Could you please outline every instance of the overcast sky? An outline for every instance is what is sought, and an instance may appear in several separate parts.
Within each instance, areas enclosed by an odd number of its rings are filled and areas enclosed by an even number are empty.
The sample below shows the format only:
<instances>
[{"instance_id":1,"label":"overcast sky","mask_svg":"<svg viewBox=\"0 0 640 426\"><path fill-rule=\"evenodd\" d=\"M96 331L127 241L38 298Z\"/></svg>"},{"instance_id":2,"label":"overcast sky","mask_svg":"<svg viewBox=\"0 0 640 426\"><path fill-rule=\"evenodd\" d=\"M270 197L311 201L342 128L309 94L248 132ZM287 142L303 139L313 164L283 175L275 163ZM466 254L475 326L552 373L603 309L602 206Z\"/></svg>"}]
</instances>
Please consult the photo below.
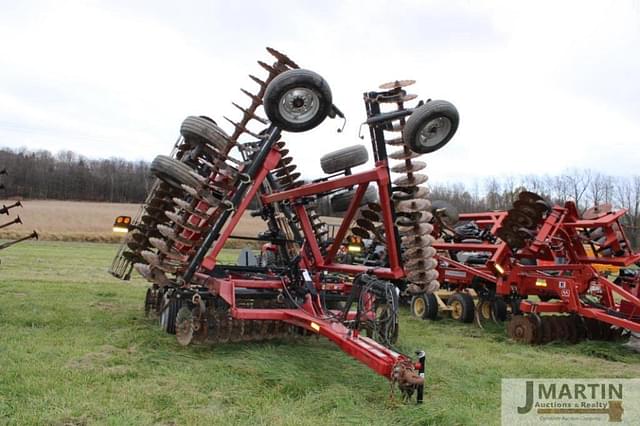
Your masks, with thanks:
<instances>
[{"instance_id":1,"label":"overcast sky","mask_svg":"<svg viewBox=\"0 0 640 426\"><path fill-rule=\"evenodd\" d=\"M329 151L357 143L358 124L365 118L361 94L391 79L414 79L419 82L408 89L422 98L447 99L456 105L462 118L457 135L445 148L425 158L432 181L471 181L491 175L557 173L570 168L588 168L620 176L640 174L640 1L412 1L191 1L18 1L0 0L0 146L59 151L67 148L89 157L119 157L150 160L156 155L168 153L176 139L182 119L188 115L209 115L221 123L223 115L239 117L230 102L248 103L238 88L255 89L247 74L265 74L254 61L270 59L263 47L272 46L288 54L296 62L323 75L331 86L336 104L348 115L345 133L337 134L338 121L327 121L309 133L284 135L306 176L320 176L319 157Z\"/></svg>"}]
</instances>

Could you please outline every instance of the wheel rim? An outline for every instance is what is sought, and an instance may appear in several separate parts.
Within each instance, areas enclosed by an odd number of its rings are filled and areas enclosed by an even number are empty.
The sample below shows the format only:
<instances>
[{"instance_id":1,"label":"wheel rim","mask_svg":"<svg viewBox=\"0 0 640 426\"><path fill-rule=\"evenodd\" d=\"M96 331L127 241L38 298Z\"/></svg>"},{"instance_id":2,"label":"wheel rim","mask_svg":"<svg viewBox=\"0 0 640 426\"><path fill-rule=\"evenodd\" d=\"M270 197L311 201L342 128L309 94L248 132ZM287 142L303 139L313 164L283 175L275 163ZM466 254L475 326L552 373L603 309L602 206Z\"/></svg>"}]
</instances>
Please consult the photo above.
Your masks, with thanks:
<instances>
[{"instance_id":1,"label":"wheel rim","mask_svg":"<svg viewBox=\"0 0 640 426\"><path fill-rule=\"evenodd\" d=\"M287 91L282 97L278 108L281 115L284 119L291 123L300 124L305 123L313 119L320 109L320 98L316 92L307 88L294 88Z\"/></svg>"},{"instance_id":2,"label":"wheel rim","mask_svg":"<svg viewBox=\"0 0 640 426\"><path fill-rule=\"evenodd\" d=\"M417 141L419 146L426 148L433 148L446 140L450 133L452 128L452 123L450 119L446 117L437 117L427 122L420 130L417 135Z\"/></svg>"},{"instance_id":3,"label":"wheel rim","mask_svg":"<svg viewBox=\"0 0 640 426\"><path fill-rule=\"evenodd\" d=\"M451 316L452 318L457 320L461 318L463 309L462 304L460 301L456 300L451 302L451 309L452 307Z\"/></svg>"},{"instance_id":4,"label":"wheel rim","mask_svg":"<svg viewBox=\"0 0 640 426\"><path fill-rule=\"evenodd\" d=\"M424 314L426 310L426 305L424 299L421 297L417 297L414 301L414 314L418 317L422 317Z\"/></svg>"},{"instance_id":5,"label":"wheel rim","mask_svg":"<svg viewBox=\"0 0 640 426\"><path fill-rule=\"evenodd\" d=\"M483 319L488 320L492 319L492 314L491 303L488 301L482 301L480 305L480 313Z\"/></svg>"}]
</instances>

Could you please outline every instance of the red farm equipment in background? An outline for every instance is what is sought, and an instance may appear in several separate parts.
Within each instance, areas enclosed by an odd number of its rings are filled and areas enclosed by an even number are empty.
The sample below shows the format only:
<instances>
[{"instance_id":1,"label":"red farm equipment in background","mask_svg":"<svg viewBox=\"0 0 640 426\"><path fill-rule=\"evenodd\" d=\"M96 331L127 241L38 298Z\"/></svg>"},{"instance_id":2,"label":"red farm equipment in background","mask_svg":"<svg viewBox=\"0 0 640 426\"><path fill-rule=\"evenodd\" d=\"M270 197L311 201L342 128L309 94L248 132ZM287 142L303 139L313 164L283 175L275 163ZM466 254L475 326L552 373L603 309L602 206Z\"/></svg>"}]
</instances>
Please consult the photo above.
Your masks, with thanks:
<instances>
[{"instance_id":1,"label":"red farm equipment in background","mask_svg":"<svg viewBox=\"0 0 640 426\"><path fill-rule=\"evenodd\" d=\"M564 206L551 206L542 198L532 192L522 192L509 212L492 212L460 215L459 219L468 223L453 228L440 220L438 230L440 240L433 245L438 251L439 270L444 287L451 286L460 294L457 298L466 300L460 305L466 319L473 315L473 302L467 289L472 289L479 295L480 301L475 313L477 317L505 320L510 306L512 315L507 327L510 338L532 344L546 343L556 340L576 342L582 339L613 339L625 330L640 334L640 275L634 267L640 262L640 253L634 253L620 223L625 210L614 210L609 206L599 206L580 215L574 202L566 202ZM620 272L613 282L602 273L602 265L616 267ZM415 296L424 300L417 304L432 307L434 302L425 296ZM468 238L470 229L474 229L473 238ZM433 315L432 309L423 311Z\"/></svg>"},{"instance_id":2,"label":"red farm equipment in background","mask_svg":"<svg viewBox=\"0 0 640 426\"><path fill-rule=\"evenodd\" d=\"M260 89L255 94L242 90L252 102L247 108L234 104L243 113L240 122L231 121L235 130L230 137L208 117L188 117L181 125L181 135L171 156L158 156L150 167L158 179L138 216L129 222L129 233L112 266L112 275L128 280L132 267L152 283L145 302L145 311L158 313L162 327L184 345L192 343L260 340L290 334L314 333L327 337L346 352L398 385L407 398L415 392L421 403L424 383L424 352L419 351L418 362L392 348L398 336L398 289L390 280L408 279L412 291L432 291L439 286L435 269L431 217L426 189L420 186L428 178L418 172L426 166L415 158L443 147L457 131L458 117L455 107L446 101L426 101L409 108L404 104L416 98L402 89L414 81L397 81L381 86L381 90L363 94L374 155L374 168L362 171L351 170L369 160L363 146L348 147L323 157L321 166L328 176L310 183L303 182L281 137L283 131L294 133L309 131L328 117L344 116L333 104L330 88L318 74L300 68L284 54L267 49L277 59L272 65L258 62L268 73L266 79L250 76ZM264 253L277 251L278 262L254 265L224 265L219 256L254 198L262 206L252 214L262 217L268 229L256 239L269 244ZM352 233L377 239L385 245L388 261L383 267L340 263L337 255L353 221L357 221ZM345 204L344 218L332 239L314 205L325 196L336 204ZM267 119L257 112L263 104ZM401 175L392 180L390 172ZM396 147L388 155L387 146ZM390 166L389 159L400 161Z\"/></svg>"}]
</instances>

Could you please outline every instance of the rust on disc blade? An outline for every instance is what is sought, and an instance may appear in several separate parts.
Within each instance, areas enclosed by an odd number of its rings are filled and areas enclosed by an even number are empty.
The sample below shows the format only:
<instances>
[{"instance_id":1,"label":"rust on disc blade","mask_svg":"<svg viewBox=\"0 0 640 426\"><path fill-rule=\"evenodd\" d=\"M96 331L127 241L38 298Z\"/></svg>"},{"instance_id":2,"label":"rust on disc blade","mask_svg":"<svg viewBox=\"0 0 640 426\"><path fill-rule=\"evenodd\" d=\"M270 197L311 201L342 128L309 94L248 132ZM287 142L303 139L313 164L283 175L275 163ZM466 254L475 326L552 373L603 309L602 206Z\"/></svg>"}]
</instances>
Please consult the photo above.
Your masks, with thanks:
<instances>
[{"instance_id":1,"label":"rust on disc blade","mask_svg":"<svg viewBox=\"0 0 640 426\"><path fill-rule=\"evenodd\" d=\"M434 269L426 271L422 271L408 272L407 279L412 282L422 282L427 283L432 281L438 278L438 272Z\"/></svg>"},{"instance_id":2,"label":"rust on disc blade","mask_svg":"<svg viewBox=\"0 0 640 426\"><path fill-rule=\"evenodd\" d=\"M136 251L138 251L145 247L144 245L139 243L135 241L131 241L126 244L129 249L135 252Z\"/></svg>"},{"instance_id":3,"label":"rust on disc blade","mask_svg":"<svg viewBox=\"0 0 640 426\"><path fill-rule=\"evenodd\" d=\"M370 239L370 235L368 231L362 228L358 227L353 227L351 230L353 234L359 237L366 239Z\"/></svg>"},{"instance_id":4,"label":"rust on disc blade","mask_svg":"<svg viewBox=\"0 0 640 426\"><path fill-rule=\"evenodd\" d=\"M432 216L429 212L422 211L424 212L416 212L398 217L396 220L396 226L414 226L418 224L428 222L431 220Z\"/></svg>"},{"instance_id":5,"label":"rust on disc blade","mask_svg":"<svg viewBox=\"0 0 640 426\"><path fill-rule=\"evenodd\" d=\"M379 215L375 212L371 210L361 210L361 215L366 219L373 222L378 222L381 220L380 219Z\"/></svg>"},{"instance_id":6,"label":"rust on disc blade","mask_svg":"<svg viewBox=\"0 0 640 426\"><path fill-rule=\"evenodd\" d=\"M589 220L593 220L598 218L609 212L613 211L613 206L610 204L602 204L592 207L585 211L583 215L583 219Z\"/></svg>"},{"instance_id":7,"label":"rust on disc blade","mask_svg":"<svg viewBox=\"0 0 640 426\"><path fill-rule=\"evenodd\" d=\"M426 182L428 179L428 175L420 174L416 173L411 175L400 177L394 180L393 184L400 187L405 187L416 186Z\"/></svg>"},{"instance_id":8,"label":"rust on disc blade","mask_svg":"<svg viewBox=\"0 0 640 426\"><path fill-rule=\"evenodd\" d=\"M431 204L428 200L424 199L411 199L409 200L401 201L397 202L395 210L396 212L407 213L427 211L431 208Z\"/></svg>"},{"instance_id":9,"label":"rust on disc blade","mask_svg":"<svg viewBox=\"0 0 640 426\"><path fill-rule=\"evenodd\" d=\"M388 95L381 95L377 96L376 100L381 103L395 103L408 102L417 98L417 95L413 94L404 94L401 92L396 94Z\"/></svg>"},{"instance_id":10,"label":"rust on disc blade","mask_svg":"<svg viewBox=\"0 0 640 426\"><path fill-rule=\"evenodd\" d=\"M282 158L278 164L278 167L283 167L288 165L293 161L293 157L284 157L286 158Z\"/></svg>"},{"instance_id":11,"label":"rust on disc blade","mask_svg":"<svg viewBox=\"0 0 640 426\"><path fill-rule=\"evenodd\" d=\"M535 193L528 191L523 191L518 195L518 199L529 204L534 204L538 202L539 201L545 201L542 197Z\"/></svg>"},{"instance_id":12,"label":"rust on disc blade","mask_svg":"<svg viewBox=\"0 0 640 426\"><path fill-rule=\"evenodd\" d=\"M537 223L534 219L526 214L520 210L516 209L512 209L508 211L508 215L511 221L515 222L519 227L531 228Z\"/></svg>"},{"instance_id":13,"label":"rust on disc blade","mask_svg":"<svg viewBox=\"0 0 640 426\"><path fill-rule=\"evenodd\" d=\"M139 243L143 243L146 242L147 238L147 236L141 233L137 232L133 232L128 235L128 239L131 240L135 241Z\"/></svg>"},{"instance_id":14,"label":"rust on disc blade","mask_svg":"<svg viewBox=\"0 0 640 426\"><path fill-rule=\"evenodd\" d=\"M124 251L121 256L131 262L136 262L142 260L140 256L138 254L127 251Z\"/></svg>"},{"instance_id":15,"label":"rust on disc blade","mask_svg":"<svg viewBox=\"0 0 640 426\"><path fill-rule=\"evenodd\" d=\"M401 242L406 248L429 247L431 246L434 240L430 235L421 236L403 237Z\"/></svg>"},{"instance_id":16,"label":"rust on disc blade","mask_svg":"<svg viewBox=\"0 0 640 426\"><path fill-rule=\"evenodd\" d=\"M424 272L435 269L439 263L435 259L431 258L417 258L405 263L405 269L411 271L417 271ZM436 279L436 277L432 279Z\"/></svg>"},{"instance_id":17,"label":"rust on disc blade","mask_svg":"<svg viewBox=\"0 0 640 426\"><path fill-rule=\"evenodd\" d=\"M416 153L412 151L405 151L405 149L395 151L389 154L388 157L392 159L399 160L404 160L416 158L422 155L423 154Z\"/></svg>"},{"instance_id":18,"label":"rust on disc blade","mask_svg":"<svg viewBox=\"0 0 640 426\"><path fill-rule=\"evenodd\" d=\"M430 234L433 230L433 226L428 223L418 224L413 226L407 227L399 227L399 231L400 235L404 236L413 235L421 235Z\"/></svg>"},{"instance_id":19,"label":"rust on disc blade","mask_svg":"<svg viewBox=\"0 0 640 426\"><path fill-rule=\"evenodd\" d=\"M402 163L392 166L390 170L395 173L411 173L416 172L422 170L426 168L426 163L421 161L413 161L408 163Z\"/></svg>"},{"instance_id":20,"label":"rust on disc blade","mask_svg":"<svg viewBox=\"0 0 640 426\"><path fill-rule=\"evenodd\" d=\"M296 165L289 165L278 169L276 169L272 172L276 175L274 176L280 177L290 173L294 171L297 167Z\"/></svg>"},{"instance_id":21,"label":"rust on disc blade","mask_svg":"<svg viewBox=\"0 0 640 426\"><path fill-rule=\"evenodd\" d=\"M396 88L400 88L409 86L415 84L416 80L405 79L407 80L397 80L390 82L385 83L380 85L379 88L384 90L388 90Z\"/></svg>"},{"instance_id":22,"label":"rust on disc blade","mask_svg":"<svg viewBox=\"0 0 640 426\"><path fill-rule=\"evenodd\" d=\"M405 251L405 258L409 261L414 258L429 257L433 257L436 253L436 249L432 247L426 247L422 248L417 248Z\"/></svg>"},{"instance_id":23,"label":"rust on disc blade","mask_svg":"<svg viewBox=\"0 0 640 426\"><path fill-rule=\"evenodd\" d=\"M519 249L524 247L525 243L523 239L515 233L510 230L505 228L501 228L501 229L497 231L496 235L501 239L508 245L513 249Z\"/></svg>"},{"instance_id":24,"label":"rust on disc blade","mask_svg":"<svg viewBox=\"0 0 640 426\"><path fill-rule=\"evenodd\" d=\"M369 231L376 232L376 228L374 224L370 221L366 219L356 219L356 224L360 227Z\"/></svg>"},{"instance_id":25,"label":"rust on disc blade","mask_svg":"<svg viewBox=\"0 0 640 426\"><path fill-rule=\"evenodd\" d=\"M436 280L432 280L425 288L425 293L430 294L435 292L440 289L440 283Z\"/></svg>"},{"instance_id":26,"label":"rust on disc blade","mask_svg":"<svg viewBox=\"0 0 640 426\"><path fill-rule=\"evenodd\" d=\"M514 209L520 210L523 213L531 217L537 222L542 219L542 214L545 210L544 207L538 204L530 204L520 200L516 200L513 204Z\"/></svg>"},{"instance_id":27,"label":"rust on disc blade","mask_svg":"<svg viewBox=\"0 0 640 426\"><path fill-rule=\"evenodd\" d=\"M523 315L515 315L508 324L508 332L510 337L515 341L523 343L532 344L535 340L534 324L529 320L529 318Z\"/></svg>"},{"instance_id":28,"label":"rust on disc blade","mask_svg":"<svg viewBox=\"0 0 640 426\"><path fill-rule=\"evenodd\" d=\"M404 145L404 139L401 137L396 138L387 140L385 140L385 142L386 144L392 146L397 146Z\"/></svg>"},{"instance_id":29,"label":"rust on disc blade","mask_svg":"<svg viewBox=\"0 0 640 426\"><path fill-rule=\"evenodd\" d=\"M382 208L381 208L380 204L372 202L368 202L370 203L367 203L367 207L371 210L375 212L381 212Z\"/></svg>"},{"instance_id":30,"label":"rust on disc blade","mask_svg":"<svg viewBox=\"0 0 640 426\"><path fill-rule=\"evenodd\" d=\"M301 175L301 173L297 172L290 174L283 177L278 180L281 185L289 185L295 182Z\"/></svg>"}]
</instances>

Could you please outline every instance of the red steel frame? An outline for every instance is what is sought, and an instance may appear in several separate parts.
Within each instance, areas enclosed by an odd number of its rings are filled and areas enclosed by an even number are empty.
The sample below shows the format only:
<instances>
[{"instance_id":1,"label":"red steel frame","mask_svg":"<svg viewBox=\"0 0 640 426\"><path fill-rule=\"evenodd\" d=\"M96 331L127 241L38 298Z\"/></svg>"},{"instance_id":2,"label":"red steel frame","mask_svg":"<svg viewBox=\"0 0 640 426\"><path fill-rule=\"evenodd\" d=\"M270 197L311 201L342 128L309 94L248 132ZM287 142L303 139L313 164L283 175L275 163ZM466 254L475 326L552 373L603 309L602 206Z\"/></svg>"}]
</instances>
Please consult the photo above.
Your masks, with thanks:
<instances>
[{"instance_id":1,"label":"red steel frame","mask_svg":"<svg viewBox=\"0 0 640 426\"><path fill-rule=\"evenodd\" d=\"M265 205L287 201L293 206L304 236L304 244L310 248L311 256L301 249L300 268L311 273L317 279L321 271L340 272L352 275L368 272L385 279L397 279L405 276L400 257L398 243L393 222L387 161L378 161L372 170L336 178L322 182L303 185L295 189L260 195L261 202ZM424 364L419 362L414 364L409 357L394 351L361 334L356 330L350 329L323 310L320 297L307 294L305 302L297 309L257 309L236 307L235 291L242 288L287 290L285 279L274 276L274 280L250 280L233 277L222 279L212 277L205 273L215 268L217 257L249 206L250 200L256 196L271 171L276 168L281 158L280 150L275 145L269 152L257 175L251 183L241 203L233 213L219 237L201 263L202 270L194 274L202 282L206 282L209 292L222 298L229 304L232 318L250 320L276 320L285 322L324 336L336 343L342 350L364 363L377 373L391 380L422 386L423 378L397 370L402 366L411 365L419 371L424 371ZM387 241L390 263L390 268L376 268L336 263L334 258L359 207L367 187L372 182L377 183L386 235L393 236ZM326 255L322 255L305 208L298 200L302 198L354 186L358 187L335 238ZM199 238L193 232L186 230L181 234L185 238ZM190 222L200 226L201 220L192 216ZM345 320L354 320L355 313L350 313ZM222 207L218 207L211 217L216 217ZM205 203L201 208L207 208Z\"/></svg>"},{"instance_id":2,"label":"red steel frame","mask_svg":"<svg viewBox=\"0 0 640 426\"><path fill-rule=\"evenodd\" d=\"M575 313L640 333L640 277L632 284L617 285L603 276L594 268L595 263L625 267L640 261L640 253L634 253L627 249L624 254L612 256L588 256L579 232L586 230L604 229L607 243L613 244L615 249L622 249L619 241L621 236L626 248L630 246L619 222L626 210L620 210L605 214L595 219L581 219L574 202L567 202L564 207L554 206L529 244L516 257L538 260L538 265L523 265L518 263L513 253L505 243L474 243L466 244L439 242L433 246L441 252L438 257L442 277L463 288L470 285L474 276L496 285L496 294L506 297L525 297L531 295L550 295L558 298L559 302L534 302L522 300L519 306L521 311L529 313ZM441 253L449 250L463 250L492 253L490 260L483 266L469 266L448 258ZM495 233L507 216L507 212L490 212L460 215L460 220L475 221L477 225ZM597 296L604 308L591 306L582 302L581 298L588 294ZM558 258L563 258L565 263L557 263Z\"/></svg>"}]
</instances>

